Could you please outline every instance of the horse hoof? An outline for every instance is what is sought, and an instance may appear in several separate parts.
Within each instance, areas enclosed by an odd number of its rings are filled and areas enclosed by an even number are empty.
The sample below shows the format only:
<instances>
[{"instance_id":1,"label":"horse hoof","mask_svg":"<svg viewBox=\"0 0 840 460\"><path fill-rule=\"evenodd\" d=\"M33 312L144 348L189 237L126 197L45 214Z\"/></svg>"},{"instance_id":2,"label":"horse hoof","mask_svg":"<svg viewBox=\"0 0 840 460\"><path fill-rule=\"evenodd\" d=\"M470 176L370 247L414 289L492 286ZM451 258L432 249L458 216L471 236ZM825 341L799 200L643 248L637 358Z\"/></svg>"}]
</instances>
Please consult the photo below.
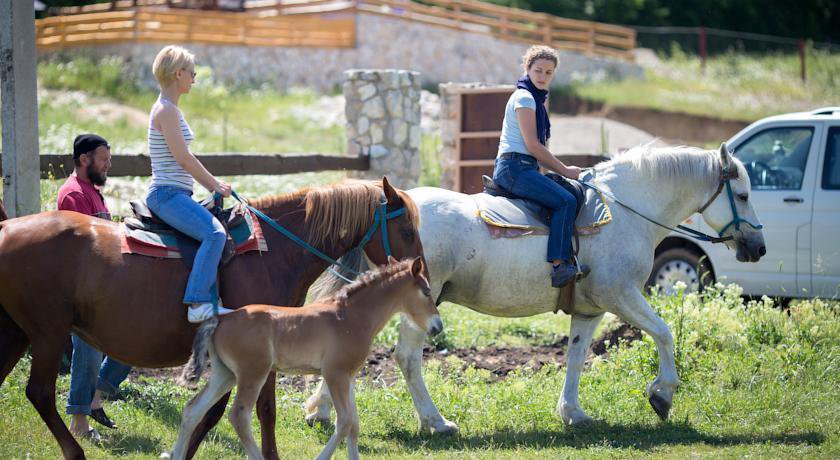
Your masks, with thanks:
<instances>
[{"instance_id":1,"label":"horse hoof","mask_svg":"<svg viewBox=\"0 0 840 460\"><path fill-rule=\"evenodd\" d=\"M666 401L666 400L655 393L652 393L649 397L649 402L662 421L668 420L671 404Z\"/></svg>"},{"instance_id":2,"label":"horse hoof","mask_svg":"<svg viewBox=\"0 0 840 460\"><path fill-rule=\"evenodd\" d=\"M170 459L172 458L171 453L167 452L163 452L165 453L161 453L159 457L161 459Z\"/></svg>"},{"instance_id":3,"label":"horse hoof","mask_svg":"<svg viewBox=\"0 0 840 460\"><path fill-rule=\"evenodd\" d=\"M591 424L594 420L593 418L585 414L582 414L576 417L571 418L567 421L567 425L576 427L585 426Z\"/></svg>"},{"instance_id":4,"label":"horse hoof","mask_svg":"<svg viewBox=\"0 0 840 460\"><path fill-rule=\"evenodd\" d=\"M435 424L425 424L421 427L421 431L425 433L429 433L433 435L450 436L457 435L460 430L458 425L453 422L444 419L443 421Z\"/></svg>"},{"instance_id":5,"label":"horse hoof","mask_svg":"<svg viewBox=\"0 0 840 460\"><path fill-rule=\"evenodd\" d=\"M319 417L317 412L312 414L306 415L305 420L307 424L311 427L313 427L317 424L328 425L330 422L330 420Z\"/></svg>"}]
</instances>

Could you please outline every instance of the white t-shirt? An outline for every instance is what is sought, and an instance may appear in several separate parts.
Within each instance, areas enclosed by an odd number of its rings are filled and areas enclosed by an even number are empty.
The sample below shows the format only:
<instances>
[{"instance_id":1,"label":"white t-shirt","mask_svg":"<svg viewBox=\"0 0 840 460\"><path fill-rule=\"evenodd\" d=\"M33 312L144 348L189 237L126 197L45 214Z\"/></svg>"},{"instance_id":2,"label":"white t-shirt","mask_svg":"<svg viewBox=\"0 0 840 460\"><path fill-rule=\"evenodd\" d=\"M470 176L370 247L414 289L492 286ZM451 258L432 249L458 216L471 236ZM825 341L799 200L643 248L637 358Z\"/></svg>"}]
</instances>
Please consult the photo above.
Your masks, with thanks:
<instances>
[{"instance_id":1,"label":"white t-shirt","mask_svg":"<svg viewBox=\"0 0 840 460\"><path fill-rule=\"evenodd\" d=\"M517 89L510 97L506 106L497 156L503 153L514 152L530 155L523 137L516 114L516 109L523 108L527 108L536 112L536 101L529 91L522 89Z\"/></svg>"}]
</instances>

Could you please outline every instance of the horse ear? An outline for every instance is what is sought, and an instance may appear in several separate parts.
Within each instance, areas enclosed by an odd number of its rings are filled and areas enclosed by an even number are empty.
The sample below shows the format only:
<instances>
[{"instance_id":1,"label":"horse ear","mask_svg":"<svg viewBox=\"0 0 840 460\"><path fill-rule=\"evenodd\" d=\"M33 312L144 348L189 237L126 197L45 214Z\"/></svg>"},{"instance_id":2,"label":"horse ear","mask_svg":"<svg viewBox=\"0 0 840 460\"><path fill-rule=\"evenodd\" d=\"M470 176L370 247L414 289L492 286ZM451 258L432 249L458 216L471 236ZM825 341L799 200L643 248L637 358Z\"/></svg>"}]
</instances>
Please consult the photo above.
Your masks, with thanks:
<instances>
[{"instance_id":1,"label":"horse ear","mask_svg":"<svg viewBox=\"0 0 840 460\"><path fill-rule=\"evenodd\" d=\"M398 262L398 260L391 255L388 255L387 260L389 265L392 264L397 264Z\"/></svg>"},{"instance_id":2,"label":"horse ear","mask_svg":"<svg viewBox=\"0 0 840 460\"><path fill-rule=\"evenodd\" d=\"M721 165L723 169L728 169L730 165L731 161L731 156L725 142L722 142L720 148L720 159Z\"/></svg>"},{"instance_id":3,"label":"horse ear","mask_svg":"<svg viewBox=\"0 0 840 460\"><path fill-rule=\"evenodd\" d=\"M387 177L383 176L382 181L382 187L385 194L386 198L389 203L392 203L399 200L399 197L395 189L392 187L387 179Z\"/></svg>"},{"instance_id":4,"label":"horse ear","mask_svg":"<svg viewBox=\"0 0 840 460\"><path fill-rule=\"evenodd\" d=\"M417 256L413 261L411 267L411 273L413 277L416 277L423 272L423 264L421 256Z\"/></svg>"}]
</instances>

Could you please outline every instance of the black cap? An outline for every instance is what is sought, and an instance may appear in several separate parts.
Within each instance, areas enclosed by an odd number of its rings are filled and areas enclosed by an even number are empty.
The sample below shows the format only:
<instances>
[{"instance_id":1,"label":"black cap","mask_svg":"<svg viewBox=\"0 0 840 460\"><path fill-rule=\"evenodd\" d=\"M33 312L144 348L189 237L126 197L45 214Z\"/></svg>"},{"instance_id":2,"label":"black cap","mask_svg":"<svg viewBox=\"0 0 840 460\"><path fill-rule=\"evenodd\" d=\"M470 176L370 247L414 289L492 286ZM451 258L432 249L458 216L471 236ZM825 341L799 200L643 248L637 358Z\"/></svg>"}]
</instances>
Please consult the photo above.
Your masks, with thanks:
<instances>
[{"instance_id":1,"label":"black cap","mask_svg":"<svg viewBox=\"0 0 840 460\"><path fill-rule=\"evenodd\" d=\"M76 137L74 141L73 154L73 158L79 158L80 155L88 153L103 145L109 148L108 142L100 136L95 134L81 134Z\"/></svg>"}]
</instances>

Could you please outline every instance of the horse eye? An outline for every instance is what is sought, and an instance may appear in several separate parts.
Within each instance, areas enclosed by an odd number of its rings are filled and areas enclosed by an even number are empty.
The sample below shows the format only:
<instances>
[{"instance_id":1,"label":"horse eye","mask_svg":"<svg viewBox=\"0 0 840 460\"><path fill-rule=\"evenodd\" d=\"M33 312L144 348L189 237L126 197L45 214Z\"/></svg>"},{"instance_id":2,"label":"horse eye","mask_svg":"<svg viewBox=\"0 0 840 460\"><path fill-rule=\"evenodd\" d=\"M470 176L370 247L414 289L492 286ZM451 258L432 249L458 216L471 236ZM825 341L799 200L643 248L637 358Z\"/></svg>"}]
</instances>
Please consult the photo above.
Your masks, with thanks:
<instances>
[{"instance_id":1,"label":"horse eye","mask_svg":"<svg viewBox=\"0 0 840 460\"><path fill-rule=\"evenodd\" d=\"M749 201L748 200L748 194L744 193L745 194L739 194L737 197L740 201L745 202Z\"/></svg>"},{"instance_id":2,"label":"horse eye","mask_svg":"<svg viewBox=\"0 0 840 460\"><path fill-rule=\"evenodd\" d=\"M413 229L409 228L402 228L401 231L402 238L410 242L414 242L414 233Z\"/></svg>"}]
</instances>

